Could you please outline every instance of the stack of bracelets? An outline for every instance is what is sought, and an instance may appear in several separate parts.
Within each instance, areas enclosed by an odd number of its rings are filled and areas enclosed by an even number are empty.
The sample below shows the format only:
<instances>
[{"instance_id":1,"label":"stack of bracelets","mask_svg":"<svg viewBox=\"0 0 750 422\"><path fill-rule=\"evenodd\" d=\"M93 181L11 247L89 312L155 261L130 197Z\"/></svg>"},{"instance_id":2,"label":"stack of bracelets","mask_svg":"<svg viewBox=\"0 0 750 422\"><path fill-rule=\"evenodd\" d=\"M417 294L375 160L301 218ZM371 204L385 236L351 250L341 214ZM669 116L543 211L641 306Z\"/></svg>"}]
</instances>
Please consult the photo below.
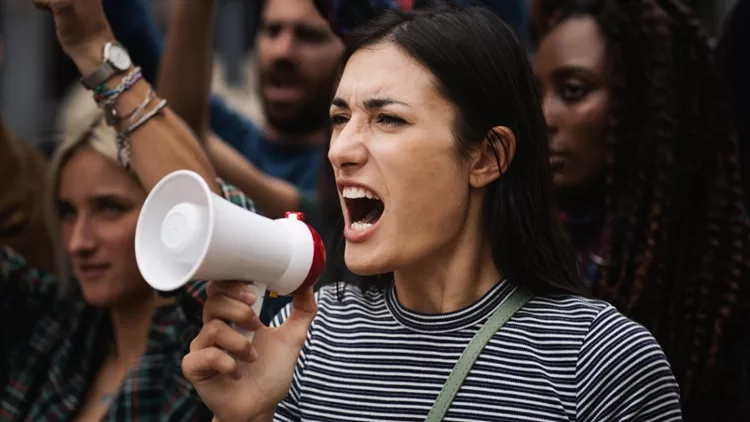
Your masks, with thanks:
<instances>
[{"instance_id":1,"label":"stack of bracelets","mask_svg":"<svg viewBox=\"0 0 750 422\"><path fill-rule=\"evenodd\" d=\"M105 121L109 126L113 126L122 121L127 121L125 129L117 133L117 154L118 164L125 168L129 168L130 158L130 147L129 136L167 106L167 102L164 98L156 105L149 108L155 96L153 91L150 87L142 103L127 115L119 116L114 107L115 102L120 95L134 86L137 82L143 78L141 67L135 67L128 75L123 78L117 87L109 89L105 82L97 86L93 91L95 100L100 109L104 109Z\"/></svg>"}]
</instances>

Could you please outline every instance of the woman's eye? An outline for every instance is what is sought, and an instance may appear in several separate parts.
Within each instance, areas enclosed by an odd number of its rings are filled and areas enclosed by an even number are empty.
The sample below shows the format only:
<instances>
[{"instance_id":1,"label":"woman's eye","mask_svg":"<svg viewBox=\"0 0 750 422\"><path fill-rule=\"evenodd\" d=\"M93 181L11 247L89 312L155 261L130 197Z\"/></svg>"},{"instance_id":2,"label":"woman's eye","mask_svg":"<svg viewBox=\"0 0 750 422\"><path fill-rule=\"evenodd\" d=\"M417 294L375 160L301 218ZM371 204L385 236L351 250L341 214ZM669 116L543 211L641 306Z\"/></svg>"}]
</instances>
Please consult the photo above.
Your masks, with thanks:
<instances>
[{"instance_id":1,"label":"woman's eye","mask_svg":"<svg viewBox=\"0 0 750 422\"><path fill-rule=\"evenodd\" d=\"M110 199L102 199L97 201L97 208L98 212L107 216L118 216L126 212L129 208L129 207L118 202L114 201Z\"/></svg>"},{"instance_id":2,"label":"woman's eye","mask_svg":"<svg viewBox=\"0 0 750 422\"><path fill-rule=\"evenodd\" d=\"M74 218L76 214L74 208L70 204L64 203L60 203L58 206L58 214L59 218L63 221L68 221Z\"/></svg>"},{"instance_id":3,"label":"woman's eye","mask_svg":"<svg viewBox=\"0 0 750 422\"><path fill-rule=\"evenodd\" d=\"M575 102L580 100L584 98L588 93L592 91L591 87L587 85L579 83L575 83L567 82L569 83L564 83L560 89L560 94L563 101L568 102Z\"/></svg>"},{"instance_id":4,"label":"woman's eye","mask_svg":"<svg viewBox=\"0 0 750 422\"><path fill-rule=\"evenodd\" d=\"M404 125L406 121L398 117L391 115L384 114L380 114L376 122L384 124L388 126L395 126L393 127Z\"/></svg>"},{"instance_id":5,"label":"woman's eye","mask_svg":"<svg viewBox=\"0 0 750 422\"><path fill-rule=\"evenodd\" d=\"M342 125L348 122L349 119L350 118L344 115L338 114L339 115L334 115L330 117L330 122L332 126L337 126Z\"/></svg>"}]
</instances>

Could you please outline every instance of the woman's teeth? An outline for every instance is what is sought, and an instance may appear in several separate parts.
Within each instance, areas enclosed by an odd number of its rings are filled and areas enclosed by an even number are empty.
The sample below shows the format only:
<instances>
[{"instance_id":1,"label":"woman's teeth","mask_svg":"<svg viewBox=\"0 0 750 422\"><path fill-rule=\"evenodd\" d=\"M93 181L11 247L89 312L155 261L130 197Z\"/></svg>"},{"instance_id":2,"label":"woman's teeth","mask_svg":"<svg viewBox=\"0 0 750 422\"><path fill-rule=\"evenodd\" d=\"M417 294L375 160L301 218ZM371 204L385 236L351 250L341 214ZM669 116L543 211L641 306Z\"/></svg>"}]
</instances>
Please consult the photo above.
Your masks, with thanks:
<instances>
[{"instance_id":1,"label":"woman's teeth","mask_svg":"<svg viewBox=\"0 0 750 422\"><path fill-rule=\"evenodd\" d=\"M372 227L374 222L378 220L379 216L377 210L372 210L363 218L358 221L352 223L351 226L352 229L359 232L364 231Z\"/></svg>"},{"instance_id":2,"label":"woman's teeth","mask_svg":"<svg viewBox=\"0 0 750 422\"><path fill-rule=\"evenodd\" d=\"M355 231L360 232L364 231L372 227L374 225L370 223L356 222L355 222L351 224L351 228Z\"/></svg>"},{"instance_id":3,"label":"woman's teeth","mask_svg":"<svg viewBox=\"0 0 750 422\"><path fill-rule=\"evenodd\" d=\"M349 199L356 199L365 198L377 200L381 200L378 196L372 192L366 189L359 187L345 187L342 191L343 197Z\"/></svg>"},{"instance_id":4,"label":"woman's teeth","mask_svg":"<svg viewBox=\"0 0 750 422\"><path fill-rule=\"evenodd\" d=\"M383 211L383 204L379 197L373 192L365 188L348 186L342 189L342 196L345 198L349 214L351 218L352 222L350 226L353 231L362 232L372 228L378 221Z\"/></svg>"}]
</instances>

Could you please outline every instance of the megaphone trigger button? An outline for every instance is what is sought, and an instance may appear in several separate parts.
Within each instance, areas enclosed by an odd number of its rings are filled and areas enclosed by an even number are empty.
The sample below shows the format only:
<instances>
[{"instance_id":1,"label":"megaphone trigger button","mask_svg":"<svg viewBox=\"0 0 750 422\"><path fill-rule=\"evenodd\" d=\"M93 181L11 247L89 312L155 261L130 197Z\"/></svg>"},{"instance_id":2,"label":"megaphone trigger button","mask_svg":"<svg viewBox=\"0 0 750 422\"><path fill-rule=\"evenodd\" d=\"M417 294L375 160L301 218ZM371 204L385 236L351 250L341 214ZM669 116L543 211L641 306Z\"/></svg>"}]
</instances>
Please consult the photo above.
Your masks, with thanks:
<instances>
[{"instance_id":1,"label":"megaphone trigger button","mask_svg":"<svg viewBox=\"0 0 750 422\"><path fill-rule=\"evenodd\" d=\"M289 211L285 213L285 218L287 218L299 221L305 221L305 214L301 212L299 212Z\"/></svg>"},{"instance_id":2,"label":"megaphone trigger button","mask_svg":"<svg viewBox=\"0 0 750 422\"><path fill-rule=\"evenodd\" d=\"M273 298L277 298L278 297L278 293L274 291L269 291L268 293L269 297Z\"/></svg>"}]
</instances>

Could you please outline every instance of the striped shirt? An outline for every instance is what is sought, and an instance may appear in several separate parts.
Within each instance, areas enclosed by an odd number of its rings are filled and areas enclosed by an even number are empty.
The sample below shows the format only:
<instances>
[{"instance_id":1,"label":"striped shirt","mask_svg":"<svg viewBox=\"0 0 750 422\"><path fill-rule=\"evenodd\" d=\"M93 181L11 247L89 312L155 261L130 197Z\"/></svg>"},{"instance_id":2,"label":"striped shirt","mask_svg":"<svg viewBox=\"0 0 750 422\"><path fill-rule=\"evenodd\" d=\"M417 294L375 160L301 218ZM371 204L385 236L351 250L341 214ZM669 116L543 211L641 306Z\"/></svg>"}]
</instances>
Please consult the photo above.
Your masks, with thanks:
<instances>
[{"instance_id":1,"label":"striped shirt","mask_svg":"<svg viewBox=\"0 0 750 422\"><path fill-rule=\"evenodd\" d=\"M647 330L623 316L607 303L573 296L534 297L495 334L473 367L446 415L447 421L681 421L678 387L662 350ZM369 290L365 292L340 284L323 287L317 294L319 308L297 363L290 392L277 408L275 421L424 421L439 392L463 350L488 317L516 288L507 280L498 284L473 305L453 313L429 315L409 311L400 305L393 286L383 291ZM285 308L273 322L277 326L289 315L289 308ZM341 301L337 295L337 289L343 289Z\"/></svg>"}]
</instances>

